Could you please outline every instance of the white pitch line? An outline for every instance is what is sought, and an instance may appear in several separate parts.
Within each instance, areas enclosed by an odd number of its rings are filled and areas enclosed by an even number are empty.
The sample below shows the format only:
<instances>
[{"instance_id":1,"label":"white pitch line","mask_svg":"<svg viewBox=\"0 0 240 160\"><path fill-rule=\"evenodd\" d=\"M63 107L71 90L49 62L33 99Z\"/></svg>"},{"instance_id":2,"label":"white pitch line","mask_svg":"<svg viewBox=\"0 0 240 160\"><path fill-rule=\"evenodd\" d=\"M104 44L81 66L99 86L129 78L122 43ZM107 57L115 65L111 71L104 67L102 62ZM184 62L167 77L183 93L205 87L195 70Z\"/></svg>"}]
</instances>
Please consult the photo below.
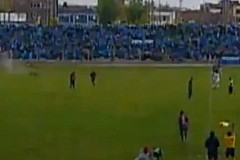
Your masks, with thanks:
<instances>
[{"instance_id":1,"label":"white pitch line","mask_svg":"<svg viewBox=\"0 0 240 160\"><path fill-rule=\"evenodd\" d=\"M208 107L208 114L209 126L209 130L213 129L211 128L212 126L212 90L213 92L212 85L212 67L210 67L210 81L211 83L209 88L209 92Z\"/></svg>"}]
</instances>

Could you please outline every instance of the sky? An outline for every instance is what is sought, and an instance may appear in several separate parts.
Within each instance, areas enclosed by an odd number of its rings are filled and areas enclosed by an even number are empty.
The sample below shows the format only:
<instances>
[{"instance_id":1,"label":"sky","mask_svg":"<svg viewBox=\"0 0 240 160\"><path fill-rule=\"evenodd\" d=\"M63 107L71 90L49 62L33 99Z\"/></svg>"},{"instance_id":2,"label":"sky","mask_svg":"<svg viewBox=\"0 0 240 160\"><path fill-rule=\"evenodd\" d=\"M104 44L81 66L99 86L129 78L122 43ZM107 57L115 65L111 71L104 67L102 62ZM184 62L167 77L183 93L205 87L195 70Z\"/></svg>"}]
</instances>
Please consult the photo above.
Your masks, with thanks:
<instances>
[{"instance_id":1,"label":"sky","mask_svg":"<svg viewBox=\"0 0 240 160\"><path fill-rule=\"evenodd\" d=\"M215 3L219 1L217 0L183 0L183 7L185 7L195 9L199 8L200 4L204 2L204 1L207 2L213 2ZM95 5L97 4L97 0L59 0L60 3L63 3L63 1L67 1L70 4L88 5ZM179 0L154 0L157 2L155 3L159 3L159 1L163 4L169 3L168 4L171 6L179 6Z\"/></svg>"}]
</instances>

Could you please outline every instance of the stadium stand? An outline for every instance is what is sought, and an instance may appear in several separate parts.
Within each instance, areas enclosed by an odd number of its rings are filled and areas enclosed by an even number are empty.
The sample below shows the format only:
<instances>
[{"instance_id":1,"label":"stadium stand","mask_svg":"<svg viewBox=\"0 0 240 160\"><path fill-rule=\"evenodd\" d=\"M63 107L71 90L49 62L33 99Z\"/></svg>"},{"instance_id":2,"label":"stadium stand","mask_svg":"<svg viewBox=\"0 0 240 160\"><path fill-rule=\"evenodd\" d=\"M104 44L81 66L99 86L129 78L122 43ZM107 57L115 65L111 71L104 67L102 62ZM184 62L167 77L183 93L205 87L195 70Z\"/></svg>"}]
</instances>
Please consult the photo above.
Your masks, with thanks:
<instances>
[{"instance_id":1,"label":"stadium stand","mask_svg":"<svg viewBox=\"0 0 240 160\"><path fill-rule=\"evenodd\" d=\"M11 51L13 57L11 58L29 60L29 59L46 60L63 60L78 60L104 58L114 58L131 60L138 59L144 60L149 59L160 61L165 58L165 56L176 62L180 62L187 58L196 61L201 61L218 57L225 56L224 63L228 63L228 60L239 63L240 47L240 42L239 38L240 32L240 26L232 25L223 26L221 25L202 25L191 23L193 24L186 24L162 26L127 26L121 25L115 26L95 26L90 28L80 27L59 26L55 27L29 26L18 26L0 25L0 48L5 51Z\"/></svg>"}]
</instances>

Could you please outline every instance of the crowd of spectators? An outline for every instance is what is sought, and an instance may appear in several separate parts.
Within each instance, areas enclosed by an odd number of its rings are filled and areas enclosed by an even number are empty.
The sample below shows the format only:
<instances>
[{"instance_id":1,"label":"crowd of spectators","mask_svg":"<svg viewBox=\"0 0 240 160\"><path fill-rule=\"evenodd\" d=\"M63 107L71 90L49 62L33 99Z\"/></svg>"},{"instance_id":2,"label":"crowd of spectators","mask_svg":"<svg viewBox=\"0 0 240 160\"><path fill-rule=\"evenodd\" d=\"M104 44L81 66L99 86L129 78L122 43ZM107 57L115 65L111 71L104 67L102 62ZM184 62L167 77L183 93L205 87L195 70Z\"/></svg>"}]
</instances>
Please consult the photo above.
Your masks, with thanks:
<instances>
[{"instance_id":1,"label":"crowd of spectators","mask_svg":"<svg viewBox=\"0 0 240 160\"><path fill-rule=\"evenodd\" d=\"M78 26L72 27L60 26L54 27L32 26L20 25L22 26L4 25L0 25L0 48L4 51L10 51L12 58L19 59L24 59L69 60L88 60L104 58L105 59L122 59L131 60L138 59L143 60L150 59L156 61L160 61L167 58L173 61L181 61L184 59L190 59L196 61L198 61L215 58L224 54L230 56L240 56L240 26L234 25L228 25L224 26L220 25L202 25L192 23L194 24L185 24L161 26L150 26L152 25L140 26L112 25L106 26L96 26L88 28Z\"/></svg>"}]
</instances>

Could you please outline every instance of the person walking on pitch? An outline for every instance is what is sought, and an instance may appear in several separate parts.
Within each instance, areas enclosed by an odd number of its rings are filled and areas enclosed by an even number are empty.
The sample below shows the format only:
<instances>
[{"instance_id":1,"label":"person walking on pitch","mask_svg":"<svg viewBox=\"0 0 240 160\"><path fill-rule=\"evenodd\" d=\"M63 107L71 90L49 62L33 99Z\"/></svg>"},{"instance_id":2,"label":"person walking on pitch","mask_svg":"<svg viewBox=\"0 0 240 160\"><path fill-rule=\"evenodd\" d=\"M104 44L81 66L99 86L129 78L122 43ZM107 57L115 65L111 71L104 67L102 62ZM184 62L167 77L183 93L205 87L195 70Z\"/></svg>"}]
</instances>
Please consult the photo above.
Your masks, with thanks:
<instances>
[{"instance_id":1,"label":"person walking on pitch","mask_svg":"<svg viewBox=\"0 0 240 160\"><path fill-rule=\"evenodd\" d=\"M234 122L232 125L232 131L227 132L227 133L224 137L225 145L226 149L225 150L225 156L227 160L235 160L235 150L236 136L234 132Z\"/></svg>"},{"instance_id":2,"label":"person walking on pitch","mask_svg":"<svg viewBox=\"0 0 240 160\"><path fill-rule=\"evenodd\" d=\"M229 95L232 95L234 90L233 87L233 80L230 76L229 78L229 82L228 91Z\"/></svg>"},{"instance_id":3,"label":"person walking on pitch","mask_svg":"<svg viewBox=\"0 0 240 160\"><path fill-rule=\"evenodd\" d=\"M93 86L95 86L96 74L95 70L94 72L93 70L90 74L91 82Z\"/></svg>"},{"instance_id":4,"label":"person walking on pitch","mask_svg":"<svg viewBox=\"0 0 240 160\"><path fill-rule=\"evenodd\" d=\"M182 142L186 142L188 135L189 122L189 118L187 116L184 112L185 111L181 111L178 119L180 134L181 140Z\"/></svg>"},{"instance_id":5,"label":"person walking on pitch","mask_svg":"<svg viewBox=\"0 0 240 160\"><path fill-rule=\"evenodd\" d=\"M207 150L207 159L210 160L218 160L218 149L220 146L219 140L218 139L215 135L215 132L211 131L210 134L210 136L206 139L205 143L205 147Z\"/></svg>"},{"instance_id":6,"label":"person walking on pitch","mask_svg":"<svg viewBox=\"0 0 240 160\"><path fill-rule=\"evenodd\" d=\"M188 98L191 99L192 98L193 90L193 77L191 77L188 83Z\"/></svg>"},{"instance_id":7,"label":"person walking on pitch","mask_svg":"<svg viewBox=\"0 0 240 160\"><path fill-rule=\"evenodd\" d=\"M75 89L76 77L76 73L73 71L70 75L70 89Z\"/></svg>"}]
</instances>

